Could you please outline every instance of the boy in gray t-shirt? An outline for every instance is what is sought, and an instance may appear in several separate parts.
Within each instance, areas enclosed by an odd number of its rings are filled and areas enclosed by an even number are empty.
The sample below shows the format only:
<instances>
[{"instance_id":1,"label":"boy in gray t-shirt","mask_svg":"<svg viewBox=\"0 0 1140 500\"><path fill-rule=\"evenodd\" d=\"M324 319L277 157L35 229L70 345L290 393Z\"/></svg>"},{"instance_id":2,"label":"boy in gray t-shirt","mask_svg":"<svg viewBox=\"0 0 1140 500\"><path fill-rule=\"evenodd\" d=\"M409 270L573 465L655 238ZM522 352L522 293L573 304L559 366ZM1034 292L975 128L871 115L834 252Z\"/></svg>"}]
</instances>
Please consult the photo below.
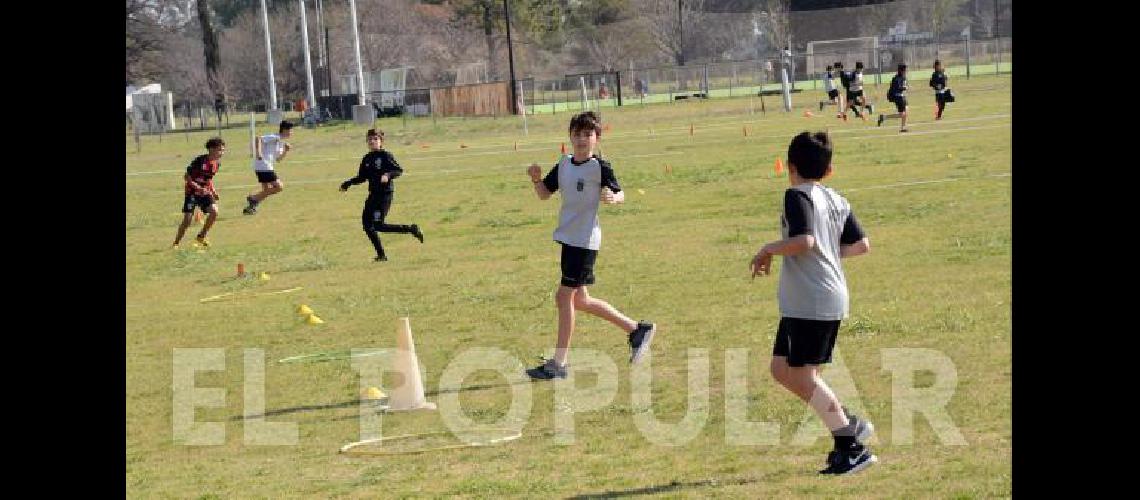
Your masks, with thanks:
<instances>
[{"instance_id":1,"label":"boy in gray t-shirt","mask_svg":"<svg viewBox=\"0 0 1140 500\"><path fill-rule=\"evenodd\" d=\"M527 168L536 194L543 201L561 188L562 198L558 225L552 238L561 244L561 283L556 295L559 316L557 341L554 356L537 367L527 370L528 375L535 379L565 378L567 374L567 351L574 328L576 311L581 310L607 320L627 333L631 351L630 363L636 363L648 349L656 330L653 322L635 322L603 300L591 297L586 287L594 283L593 267L601 241L601 232L598 220L599 201L609 204L623 203L625 196L608 162L593 154L602 131L599 118L591 110L573 116L569 128L574 154L562 156L557 164L543 178L539 165L533 164Z\"/></svg>"},{"instance_id":2,"label":"boy in gray t-shirt","mask_svg":"<svg viewBox=\"0 0 1140 500\"><path fill-rule=\"evenodd\" d=\"M769 274L773 255L783 256L778 295L781 318L774 344L771 371L776 381L810 405L832 433L836 445L822 474L845 474L858 472L878 460L863 443L874 432L871 423L847 411L820 376L820 365L829 363L841 320L848 315L848 291L841 263L841 258L861 255L869 251L869 243L858 223L847 200L819 182L831 173L832 143L825 132L802 132L790 142L787 161L791 188L785 191L781 227L782 239L764 245L752 260L752 276Z\"/></svg>"}]
</instances>

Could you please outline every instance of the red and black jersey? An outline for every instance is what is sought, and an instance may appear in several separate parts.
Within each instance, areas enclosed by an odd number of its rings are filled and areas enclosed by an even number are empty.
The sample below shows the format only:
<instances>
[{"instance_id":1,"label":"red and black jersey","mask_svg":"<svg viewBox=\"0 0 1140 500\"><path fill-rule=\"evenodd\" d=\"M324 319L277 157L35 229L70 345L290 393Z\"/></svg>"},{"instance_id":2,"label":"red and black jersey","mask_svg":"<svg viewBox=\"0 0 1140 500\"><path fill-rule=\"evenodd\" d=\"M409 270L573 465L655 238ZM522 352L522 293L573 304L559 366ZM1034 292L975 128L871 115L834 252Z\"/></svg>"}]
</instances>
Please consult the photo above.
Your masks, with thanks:
<instances>
[{"instance_id":1,"label":"red and black jersey","mask_svg":"<svg viewBox=\"0 0 1140 500\"><path fill-rule=\"evenodd\" d=\"M208 155L200 155L193 160L187 168L186 173L189 177L188 181L185 185L185 194L189 195L194 194L198 194L189 181L191 181L208 190L213 190L212 178L216 175L220 167L220 160L210 160Z\"/></svg>"}]
</instances>

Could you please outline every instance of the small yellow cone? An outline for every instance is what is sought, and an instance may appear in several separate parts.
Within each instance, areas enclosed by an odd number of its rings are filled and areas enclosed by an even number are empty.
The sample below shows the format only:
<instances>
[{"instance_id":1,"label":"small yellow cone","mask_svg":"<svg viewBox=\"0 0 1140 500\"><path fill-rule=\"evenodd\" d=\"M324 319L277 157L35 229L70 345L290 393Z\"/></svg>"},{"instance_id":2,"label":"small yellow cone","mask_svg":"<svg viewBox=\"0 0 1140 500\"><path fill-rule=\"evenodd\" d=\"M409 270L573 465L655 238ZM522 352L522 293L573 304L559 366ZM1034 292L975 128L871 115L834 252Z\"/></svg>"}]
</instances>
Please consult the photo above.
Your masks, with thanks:
<instances>
[{"instance_id":1,"label":"small yellow cone","mask_svg":"<svg viewBox=\"0 0 1140 500\"><path fill-rule=\"evenodd\" d=\"M263 281L267 281L271 279L270 278L269 274L265 272L261 272L259 275L258 279Z\"/></svg>"},{"instance_id":2,"label":"small yellow cone","mask_svg":"<svg viewBox=\"0 0 1140 500\"><path fill-rule=\"evenodd\" d=\"M310 325L316 325L326 323L314 314L308 314L306 319L306 323Z\"/></svg>"},{"instance_id":3,"label":"small yellow cone","mask_svg":"<svg viewBox=\"0 0 1140 500\"><path fill-rule=\"evenodd\" d=\"M953 157L952 153L947 153L947 158L953 158Z\"/></svg>"},{"instance_id":4,"label":"small yellow cone","mask_svg":"<svg viewBox=\"0 0 1140 500\"><path fill-rule=\"evenodd\" d=\"M645 195L646 193L647 192L643 189L638 189L638 191L641 195Z\"/></svg>"},{"instance_id":5,"label":"small yellow cone","mask_svg":"<svg viewBox=\"0 0 1140 500\"><path fill-rule=\"evenodd\" d=\"M387 397L387 396L383 391L376 387L369 387L363 391L362 390L361 399L368 400L378 400Z\"/></svg>"},{"instance_id":6,"label":"small yellow cone","mask_svg":"<svg viewBox=\"0 0 1140 500\"><path fill-rule=\"evenodd\" d=\"M297 313L303 315L310 315L314 313L312 309L309 306L302 304L298 306Z\"/></svg>"}]
</instances>

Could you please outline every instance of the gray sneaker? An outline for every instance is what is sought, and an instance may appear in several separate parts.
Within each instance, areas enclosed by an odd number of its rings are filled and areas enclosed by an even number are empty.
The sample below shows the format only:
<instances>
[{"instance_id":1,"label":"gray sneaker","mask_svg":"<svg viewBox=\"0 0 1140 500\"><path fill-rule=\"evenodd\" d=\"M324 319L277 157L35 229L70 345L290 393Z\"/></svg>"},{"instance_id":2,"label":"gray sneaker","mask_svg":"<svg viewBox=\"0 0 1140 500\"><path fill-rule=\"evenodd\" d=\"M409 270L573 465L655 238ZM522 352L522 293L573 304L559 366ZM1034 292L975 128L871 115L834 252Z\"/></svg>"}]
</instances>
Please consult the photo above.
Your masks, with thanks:
<instances>
[{"instance_id":1,"label":"gray sneaker","mask_svg":"<svg viewBox=\"0 0 1140 500\"><path fill-rule=\"evenodd\" d=\"M629 342L631 349L630 364L637 363L646 352L648 352L650 344L656 332L655 324L644 321L640 321L635 329L629 335Z\"/></svg>"},{"instance_id":2,"label":"gray sneaker","mask_svg":"<svg viewBox=\"0 0 1140 500\"><path fill-rule=\"evenodd\" d=\"M869 439L874 432L874 426L870 421L859 417L859 416L848 411L846 407L841 407L850 422L847 427L835 432L839 435L853 435L860 444Z\"/></svg>"}]
</instances>

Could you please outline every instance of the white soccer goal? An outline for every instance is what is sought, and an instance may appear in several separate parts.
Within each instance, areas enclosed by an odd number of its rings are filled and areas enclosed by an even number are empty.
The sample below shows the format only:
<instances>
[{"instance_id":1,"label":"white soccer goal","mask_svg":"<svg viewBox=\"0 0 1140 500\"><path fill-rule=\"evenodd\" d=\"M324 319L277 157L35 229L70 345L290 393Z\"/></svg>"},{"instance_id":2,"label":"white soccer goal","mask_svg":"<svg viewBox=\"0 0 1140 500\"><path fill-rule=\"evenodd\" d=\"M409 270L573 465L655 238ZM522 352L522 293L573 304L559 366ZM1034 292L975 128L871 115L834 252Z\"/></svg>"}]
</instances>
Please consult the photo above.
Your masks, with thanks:
<instances>
[{"instance_id":1,"label":"white soccer goal","mask_svg":"<svg viewBox=\"0 0 1140 500\"><path fill-rule=\"evenodd\" d=\"M811 41L807 43L806 50L807 70L809 74L818 74L823 72L827 66L835 62L842 62L846 70L853 70L856 61L862 61L866 69L877 68L878 64L876 56L879 41L877 37L855 37L843 39Z\"/></svg>"}]
</instances>

